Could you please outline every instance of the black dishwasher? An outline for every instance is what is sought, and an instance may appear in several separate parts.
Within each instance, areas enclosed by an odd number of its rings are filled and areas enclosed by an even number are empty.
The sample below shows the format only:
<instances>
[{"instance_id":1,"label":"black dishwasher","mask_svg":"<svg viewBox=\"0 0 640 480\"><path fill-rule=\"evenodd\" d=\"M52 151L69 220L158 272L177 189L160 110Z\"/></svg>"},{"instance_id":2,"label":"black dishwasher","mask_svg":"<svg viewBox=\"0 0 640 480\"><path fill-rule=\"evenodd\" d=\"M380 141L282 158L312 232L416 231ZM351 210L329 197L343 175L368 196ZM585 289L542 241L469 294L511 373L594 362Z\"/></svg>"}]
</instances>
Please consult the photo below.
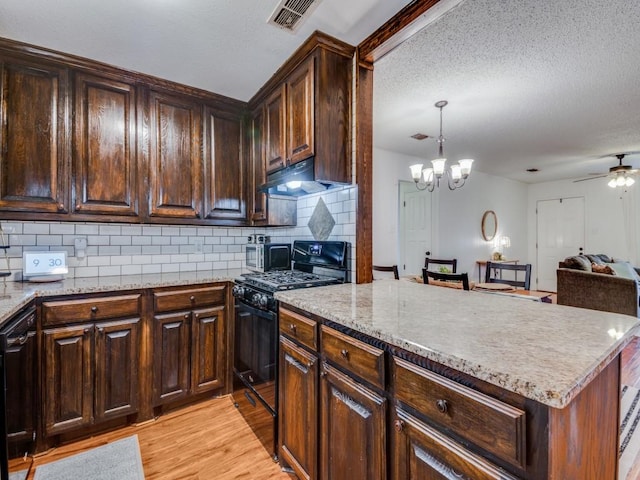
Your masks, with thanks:
<instances>
[{"instance_id":1,"label":"black dishwasher","mask_svg":"<svg viewBox=\"0 0 640 480\"><path fill-rule=\"evenodd\" d=\"M36 352L35 307L30 307L9 319L0 330L0 353L1 381L0 408L0 436L3 442L0 466L0 479L5 480L9 478L9 458L25 457L32 453L35 440L35 432ZM11 471L27 470L30 466L30 458L28 462L16 462Z\"/></svg>"}]
</instances>

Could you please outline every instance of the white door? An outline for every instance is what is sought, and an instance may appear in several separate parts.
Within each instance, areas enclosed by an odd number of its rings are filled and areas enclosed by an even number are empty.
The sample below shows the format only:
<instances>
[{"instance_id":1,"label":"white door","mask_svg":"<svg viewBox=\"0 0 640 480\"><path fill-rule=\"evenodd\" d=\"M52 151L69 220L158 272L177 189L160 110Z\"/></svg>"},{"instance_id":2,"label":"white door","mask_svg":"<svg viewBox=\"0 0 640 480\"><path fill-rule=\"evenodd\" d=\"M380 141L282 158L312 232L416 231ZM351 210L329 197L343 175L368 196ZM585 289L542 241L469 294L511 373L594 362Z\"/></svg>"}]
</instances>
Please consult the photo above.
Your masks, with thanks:
<instances>
[{"instance_id":1,"label":"white door","mask_svg":"<svg viewBox=\"0 0 640 480\"><path fill-rule=\"evenodd\" d=\"M404 275L421 275L426 252L431 251L432 245L432 193L417 190L414 184L409 182L400 182L400 214L399 233L400 256L401 262L399 266L400 273Z\"/></svg>"},{"instance_id":2,"label":"white door","mask_svg":"<svg viewBox=\"0 0 640 480\"><path fill-rule=\"evenodd\" d=\"M558 262L569 256L576 255L584 252L585 228L584 197L569 198L537 201L537 273L536 290L557 292L557 280L556 273Z\"/></svg>"}]
</instances>

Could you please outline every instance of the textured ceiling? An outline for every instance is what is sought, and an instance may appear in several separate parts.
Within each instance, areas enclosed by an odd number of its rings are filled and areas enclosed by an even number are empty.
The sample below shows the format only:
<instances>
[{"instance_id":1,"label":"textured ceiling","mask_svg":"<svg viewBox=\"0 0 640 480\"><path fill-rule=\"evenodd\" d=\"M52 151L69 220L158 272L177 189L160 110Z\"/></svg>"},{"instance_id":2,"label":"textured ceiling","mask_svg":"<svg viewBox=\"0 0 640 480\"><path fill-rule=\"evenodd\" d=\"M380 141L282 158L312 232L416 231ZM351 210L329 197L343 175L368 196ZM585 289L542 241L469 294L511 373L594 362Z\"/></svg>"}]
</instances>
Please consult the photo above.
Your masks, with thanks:
<instances>
[{"instance_id":1,"label":"textured ceiling","mask_svg":"<svg viewBox=\"0 0 640 480\"><path fill-rule=\"evenodd\" d=\"M437 145L434 139L419 141L410 138L416 131L437 137L439 116L434 102L444 99L450 101L444 112L445 155L451 160L470 157L475 159L474 168L483 172L532 183L563 178L577 178L593 172L607 172L609 167L617 164L617 159L604 156L621 152L640 152L640 2L625 0L519 0L515 2L500 0L466 0L376 63L374 75L374 146L384 149L422 157L427 161L436 157ZM624 161L640 168L640 154L627 156ZM524 172L531 166L541 171L534 174Z\"/></svg>"},{"instance_id":2,"label":"textured ceiling","mask_svg":"<svg viewBox=\"0 0 640 480\"><path fill-rule=\"evenodd\" d=\"M175 81L246 101L256 92L313 31L320 30L355 46L409 2L404 0L319 0L318 6L294 35L265 23L280 0L1 0L0 5L0 36L97 60L113 65Z\"/></svg>"}]
</instances>

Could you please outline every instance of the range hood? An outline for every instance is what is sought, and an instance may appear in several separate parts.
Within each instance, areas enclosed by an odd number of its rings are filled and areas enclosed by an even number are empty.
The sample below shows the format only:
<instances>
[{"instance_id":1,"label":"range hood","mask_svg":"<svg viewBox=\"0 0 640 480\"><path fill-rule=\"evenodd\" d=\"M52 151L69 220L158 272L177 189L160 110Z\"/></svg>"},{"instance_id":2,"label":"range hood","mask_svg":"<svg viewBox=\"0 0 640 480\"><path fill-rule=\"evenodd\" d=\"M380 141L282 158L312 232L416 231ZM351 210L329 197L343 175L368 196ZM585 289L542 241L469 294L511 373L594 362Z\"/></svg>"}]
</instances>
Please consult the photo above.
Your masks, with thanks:
<instances>
[{"instance_id":1,"label":"range hood","mask_svg":"<svg viewBox=\"0 0 640 480\"><path fill-rule=\"evenodd\" d=\"M315 180L314 157L305 160L283 168L267 175L267 182L259 187L260 191L273 195L300 196L324 191L334 186L344 185L343 183L320 180Z\"/></svg>"}]
</instances>

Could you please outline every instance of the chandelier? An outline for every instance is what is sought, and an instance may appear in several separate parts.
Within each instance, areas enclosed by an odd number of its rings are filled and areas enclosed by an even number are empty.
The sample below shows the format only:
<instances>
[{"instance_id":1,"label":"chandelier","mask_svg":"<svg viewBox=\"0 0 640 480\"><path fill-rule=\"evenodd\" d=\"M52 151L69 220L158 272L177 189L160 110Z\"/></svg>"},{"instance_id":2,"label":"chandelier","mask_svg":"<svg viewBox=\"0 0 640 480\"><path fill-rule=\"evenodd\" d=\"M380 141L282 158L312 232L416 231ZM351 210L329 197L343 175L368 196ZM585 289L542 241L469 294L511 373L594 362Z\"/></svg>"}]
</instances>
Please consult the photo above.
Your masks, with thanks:
<instances>
[{"instance_id":1,"label":"chandelier","mask_svg":"<svg viewBox=\"0 0 640 480\"><path fill-rule=\"evenodd\" d=\"M438 145L438 158L431 161L432 167L422 169L423 164L415 164L410 166L412 177L418 190L427 190L432 193L435 188L440 186L440 181L443 176L447 176L447 184L450 190L454 190L463 186L471 171L473 159L462 159L456 164L451 166L449 171L446 168L446 158L444 157L443 146L445 139L442 132L442 110L449 103L445 100L435 102L435 107L440 109L440 133L437 139Z\"/></svg>"}]
</instances>

